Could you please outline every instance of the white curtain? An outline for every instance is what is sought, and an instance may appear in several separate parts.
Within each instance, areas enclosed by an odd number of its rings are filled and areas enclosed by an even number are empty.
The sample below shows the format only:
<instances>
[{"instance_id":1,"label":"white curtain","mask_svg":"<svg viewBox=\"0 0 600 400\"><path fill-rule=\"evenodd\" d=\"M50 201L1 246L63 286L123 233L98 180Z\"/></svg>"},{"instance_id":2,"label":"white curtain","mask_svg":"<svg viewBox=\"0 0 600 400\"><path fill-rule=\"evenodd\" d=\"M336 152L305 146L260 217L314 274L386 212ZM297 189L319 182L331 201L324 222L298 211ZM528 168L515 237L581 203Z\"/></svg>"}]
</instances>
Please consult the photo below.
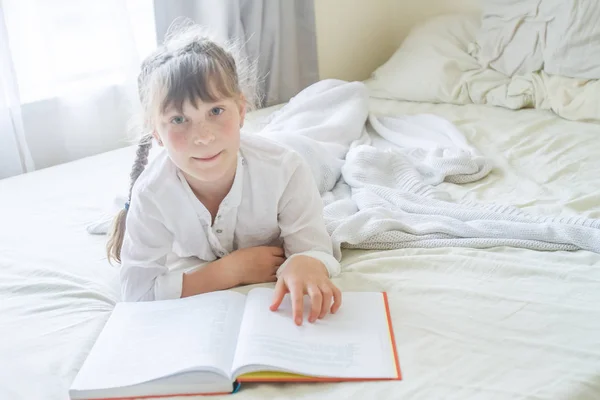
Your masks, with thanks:
<instances>
[{"instance_id":1,"label":"white curtain","mask_svg":"<svg viewBox=\"0 0 600 400\"><path fill-rule=\"evenodd\" d=\"M316 43L314 8L313 0L154 0L156 19L157 38L161 42L168 28L177 17L188 18L199 24L207 26L212 32L223 40L234 39L245 42L243 55L258 62L257 76L264 98L260 106L267 106L284 102L306 87L318 80L318 67Z\"/></svg>"},{"instance_id":2,"label":"white curtain","mask_svg":"<svg viewBox=\"0 0 600 400\"><path fill-rule=\"evenodd\" d=\"M263 106L284 102L318 79L313 0L4 0L0 0L0 179L74 160L131 144L128 125L135 113L139 112L136 79L141 61L162 39L167 28L176 17L188 17L210 28L224 39L235 38L244 41L246 56L258 61L258 77L262 79Z\"/></svg>"},{"instance_id":3,"label":"white curtain","mask_svg":"<svg viewBox=\"0 0 600 400\"><path fill-rule=\"evenodd\" d=\"M4 20L4 15L2 7L0 7L0 179L32 170L34 166L25 141L20 109L19 95L14 72L14 67L11 61L10 52L7 39L7 29Z\"/></svg>"},{"instance_id":4,"label":"white curtain","mask_svg":"<svg viewBox=\"0 0 600 400\"><path fill-rule=\"evenodd\" d=\"M110 150L128 144L128 123L137 106L136 76L141 59L157 45L152 0L0 0L0 179L35 169L42 168Z\"/></svg>"}]
</instances>

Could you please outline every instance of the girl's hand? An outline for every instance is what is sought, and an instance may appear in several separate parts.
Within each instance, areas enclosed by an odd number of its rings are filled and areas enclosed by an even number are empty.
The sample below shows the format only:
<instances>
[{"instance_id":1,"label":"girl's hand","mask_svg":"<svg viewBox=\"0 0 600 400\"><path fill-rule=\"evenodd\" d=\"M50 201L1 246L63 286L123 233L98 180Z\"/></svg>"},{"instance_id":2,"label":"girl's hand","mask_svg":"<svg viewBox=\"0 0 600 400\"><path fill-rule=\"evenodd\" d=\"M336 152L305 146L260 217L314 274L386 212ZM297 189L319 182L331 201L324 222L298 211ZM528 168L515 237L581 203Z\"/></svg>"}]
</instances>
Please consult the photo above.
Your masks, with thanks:
<instances>
[{"instance_id":1,"label":"girl's hand","mask_svg":"<svg viewBox=\"0 0 600 400\"><path fill-rule=\"evenodd\" d=\"M330 281L327 270L321 262L311 257L305 256L298 256L293 258L280 275L276 285L273 302L270 308L273 311L277 310L283 300L286 293L290 293L293 312L293 317L296 325L301 325L303 320L304 296L306 294L310 295L311 305L311 309L308 321L313 322L324 317L329 310L333 314L340 308L342 299L341 291Z\"/></svg>"},{"instance_id":2,"label":"girl's hand","mask_svg":"<svg viewBox=\"0 0 600 400\"><path fill-rule=\"evenodd\" d=\"M274 282L277 280L276 273L277 270L285 260L283 249L278 247L258 246L236 250L221 260L226 261L227 267L232 274L236 285L243 285L270 282Z\"/></svg>"}]
</instances>

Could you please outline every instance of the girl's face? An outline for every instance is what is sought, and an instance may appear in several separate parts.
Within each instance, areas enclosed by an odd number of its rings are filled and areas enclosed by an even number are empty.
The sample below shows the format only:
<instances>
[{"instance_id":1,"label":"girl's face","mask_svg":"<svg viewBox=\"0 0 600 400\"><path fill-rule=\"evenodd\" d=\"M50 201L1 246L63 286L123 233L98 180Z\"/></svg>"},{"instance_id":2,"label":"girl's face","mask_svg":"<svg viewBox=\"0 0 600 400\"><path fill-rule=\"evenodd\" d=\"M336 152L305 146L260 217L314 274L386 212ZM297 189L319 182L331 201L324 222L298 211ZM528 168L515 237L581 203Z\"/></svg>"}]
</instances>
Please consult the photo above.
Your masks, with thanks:
<instances>
[{"instance_id":1,"label":"girl's face","mask_svg":"<svg viewBox=\"0 0 600 400\"><path fill-rule=\"evenodd\" d=\"M190 101L184 101L181 112L171 106L156 120L154 136L166 149L170 157L177 167L183 171L187 178L198 183L212 183L227 177L229 173L234 173L237 163L237 155L240 143L240 131L245 115L245 106L242 99L226 99L213 103L205 103L200 100L197 101L197 109Z\"/></svg>"}]
</instances>

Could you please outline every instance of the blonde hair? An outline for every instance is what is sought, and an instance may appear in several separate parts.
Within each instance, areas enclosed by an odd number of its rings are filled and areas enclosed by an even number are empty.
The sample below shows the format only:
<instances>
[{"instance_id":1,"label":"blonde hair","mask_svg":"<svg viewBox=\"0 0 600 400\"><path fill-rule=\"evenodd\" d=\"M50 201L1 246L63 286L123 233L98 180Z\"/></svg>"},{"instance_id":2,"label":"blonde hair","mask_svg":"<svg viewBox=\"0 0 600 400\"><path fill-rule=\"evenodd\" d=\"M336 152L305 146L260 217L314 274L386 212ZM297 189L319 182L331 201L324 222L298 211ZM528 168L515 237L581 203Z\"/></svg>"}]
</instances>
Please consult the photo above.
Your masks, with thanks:
<instances>
[{"instance_id":1,"label":"blonde hair","mask_svg":"<svg viewBox=\"0 0 600 400\"><path fill-rule=\"evenodd\" d=\"M109 261L114 260L121 263L121 250L124 238L127 214L135 182L145 169L152 144L155 117L165 112L170 105L181 111L184 102L188 101L196 106L198 100L205 102L214 102L224 98L244 99L251 110L258 100L256 86L253 82L255 65L239 57L238 45L232 42L227 45L220 45L208 36L200 26L185 23L172 26L163 45L143 61L138 78L138 89L143 115L142 130L139 140L134 163L130 175L130 184L127 204L115 218L107 244L107 254Z\"/></svg>"}]
</instances>

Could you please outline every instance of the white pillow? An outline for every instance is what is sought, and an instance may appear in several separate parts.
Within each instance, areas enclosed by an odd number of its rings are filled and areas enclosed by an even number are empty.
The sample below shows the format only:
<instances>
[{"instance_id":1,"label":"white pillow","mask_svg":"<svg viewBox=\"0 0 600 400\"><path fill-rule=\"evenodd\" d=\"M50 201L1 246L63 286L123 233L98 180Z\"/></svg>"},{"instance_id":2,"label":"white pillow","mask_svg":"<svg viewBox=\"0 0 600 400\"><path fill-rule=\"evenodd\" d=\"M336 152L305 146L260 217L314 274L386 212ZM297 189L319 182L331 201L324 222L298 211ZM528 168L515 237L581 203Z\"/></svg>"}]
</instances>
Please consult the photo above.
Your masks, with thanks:
<instances>
[{"instance_id":1,"label":"white pillow","mask_svg":"<svg viewBox=\"0 0 600 400\"><path fill-rule=\"evenodd\" d=\"M522 75L543 70L550 74L573 78L592 79L600 79L600 2L596 0L483 0L481 27L477 35L475 56L483 67L490 67L508 76Z\"/></svg>"},{"instance_id":2,"label":"white pillow","mask_svg":"<svg viewBox=\"0 0 600 400\"><path fill-rule=\"evenodd\" d=\"M600 0L560 0L560 5L557 9L554 20L548 30L546 40L546 48L544 52L545 71L550 74L561 76L586 79L600 79Z\"/></svg>"},{"instance_id":3,"label":"white pillow","mask_svg":"<svg viewBox=\"0 0 600 400\"><path fill-rule=\"evenodd\" d=\"M476 59L468 51L475 39L476 32L479 28L480 19L478 15L462 14L448 14L434 17L414 27L399 48L388 61L374 71L370 79L365 82L373 97L421 102L463 104L489 104L516 109L533 106L534 102L530 91L532 86L526 81L513 80L494 70L481 67Z\"/></svg>"},{"instance_id":4,"label":"white pillow","mask_svg":"<svg viewBox=\"0 0 600 400\"><path fill-rule=\"evenodd\" d=\"M493 69L482 66L472 54L480 21L477 15L453 14L434 17L414 27L405 40L388 61L375 70L370 79L365 81L372 97L377 98L419 102L461 104L484 104L512 109L533 108L551 110L565 119L585 121L600 121L600 80L583 80L548 74L543 71L510 77Z\"/></svg>"},{"instance_id":5,"label":"white pillow","mask_svg":"<svg viewBox=\"0 0 600 400\"><path fill-rule=\"evenodd\" d=\"M476 49L473 53L483 67L490 67L508 76L522 75L543 69L545 41L548 24L553 20L549 2L542 0L484 0L482 6L482 18L481 27L477 34Z\"/></svg>"}]
</instances>

